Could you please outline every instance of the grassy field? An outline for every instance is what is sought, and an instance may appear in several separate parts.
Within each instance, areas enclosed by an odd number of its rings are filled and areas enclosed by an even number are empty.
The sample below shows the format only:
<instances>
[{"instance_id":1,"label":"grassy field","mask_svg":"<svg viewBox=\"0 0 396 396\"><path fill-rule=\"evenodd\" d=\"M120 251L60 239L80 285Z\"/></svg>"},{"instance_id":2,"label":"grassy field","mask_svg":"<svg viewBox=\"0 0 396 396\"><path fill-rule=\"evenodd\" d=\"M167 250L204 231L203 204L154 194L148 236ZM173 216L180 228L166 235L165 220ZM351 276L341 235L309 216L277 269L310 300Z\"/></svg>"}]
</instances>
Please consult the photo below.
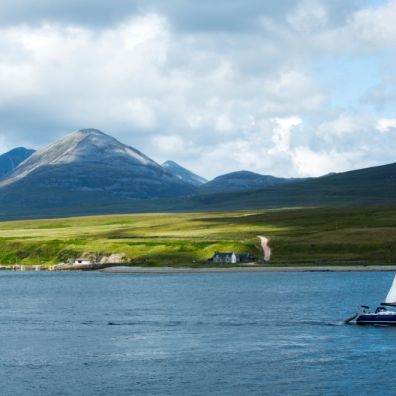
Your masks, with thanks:
<instances>
[{"instance_id":1,"label":"grassy field","mask_svg":"<svg viewBox=\"0 0 396 396\"><path fill-rule=\"evenodd\" d=\"M302 209L182 214L147 214L113 215L44 220L17 221L0 223L0 264L22 263L27 264L43 263L48 264L56 263L88 253L97 254L123 253L134 263L149 265L201 266L205 264L192 261L206 261L216 251L250 252L261 258L261 251L257 235L264 235L270 238L270 244L273 250L273 264L313 264L346 263L359 261L371 263L396 263L396 209L371 209Z\"/></svg>"}]
</instances>

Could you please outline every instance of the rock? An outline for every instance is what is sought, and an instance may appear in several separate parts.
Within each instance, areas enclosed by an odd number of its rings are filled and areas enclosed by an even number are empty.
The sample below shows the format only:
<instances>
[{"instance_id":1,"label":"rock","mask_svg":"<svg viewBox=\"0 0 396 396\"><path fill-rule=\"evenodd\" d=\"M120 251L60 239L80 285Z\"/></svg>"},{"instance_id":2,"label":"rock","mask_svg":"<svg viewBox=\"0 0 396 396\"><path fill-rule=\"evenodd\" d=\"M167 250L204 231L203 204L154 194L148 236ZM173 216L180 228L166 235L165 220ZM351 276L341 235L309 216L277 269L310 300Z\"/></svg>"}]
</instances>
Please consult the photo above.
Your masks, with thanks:
<instances>
[{"instance_id":1,"label":"rock","mask_svg":"<svg viewBox=\"0 0 396 396\"><path fill-rule=\"evenodd\" d=\"M114 264L125 263L129 261L127 256L123 253L116 253L107 256L103 256L100 260L100 264Z\"/></svg>"}]
</instances>

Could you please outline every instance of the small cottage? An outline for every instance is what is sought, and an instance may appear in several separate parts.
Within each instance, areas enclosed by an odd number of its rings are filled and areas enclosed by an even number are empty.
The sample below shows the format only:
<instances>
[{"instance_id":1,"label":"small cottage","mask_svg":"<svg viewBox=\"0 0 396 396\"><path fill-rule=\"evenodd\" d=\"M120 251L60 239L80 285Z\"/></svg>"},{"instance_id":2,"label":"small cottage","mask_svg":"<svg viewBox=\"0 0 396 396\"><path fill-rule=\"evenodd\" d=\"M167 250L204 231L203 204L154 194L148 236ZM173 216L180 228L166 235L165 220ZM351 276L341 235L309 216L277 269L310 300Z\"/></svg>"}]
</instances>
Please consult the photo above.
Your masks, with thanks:
<instances>
[{"instance_id":1,"label":"small cottage","mask_svg":"<svg viewBox=\"0 0 396 396\"><path fill-rule=\"evenodd\" d=\"M93 264L89 259L83 258L77 258L74 262L75 265L89 265Z\"/></svg>"},{"instance_id":2,"label":"small cottage","mask_svg":"<svg viewBox=\"0 0 396 396\"><path fill-rule=\"evenodd\" d=\"M212 258L209 260L213 262L213 263L232 264L243 262L247 262L254 261L255 257L249 253L240 253L240 254L232 252L228 253L215 252Z\"/></svg>"},{"instance_id":3,"label":"small cottage","mask_svg":"<svg viewBox=\"0 0 396 396\"><path fill-rule=\"evenodd\" d=\"M237 261L237 257L235 253L225 253L215 252L211 260L214 263L236 263Z\"/></svg>"},{"instance_id":4,"label":"small cottage","mask_svg":"<svg viewBox=\"0 0 396 396\"><path fill-rule=\"evenodd\" d=\"M239 262L250 262L255 261L255 256L249 253L240 253L242 254L238 254L239 258Z\"/></svg>"}]
</instances>

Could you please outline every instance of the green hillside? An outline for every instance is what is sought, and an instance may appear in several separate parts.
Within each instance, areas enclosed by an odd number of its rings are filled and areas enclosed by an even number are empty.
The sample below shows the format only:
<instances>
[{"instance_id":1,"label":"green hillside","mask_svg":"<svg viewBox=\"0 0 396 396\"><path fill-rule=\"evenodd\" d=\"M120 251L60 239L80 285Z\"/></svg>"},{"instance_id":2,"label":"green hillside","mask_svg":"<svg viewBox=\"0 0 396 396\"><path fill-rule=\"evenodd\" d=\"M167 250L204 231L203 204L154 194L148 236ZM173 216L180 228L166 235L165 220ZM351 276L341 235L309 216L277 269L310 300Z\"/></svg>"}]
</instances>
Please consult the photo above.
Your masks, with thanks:
<instances>
[{"instance_id":1,"label":"green hillside","mask_svg":"<svg viewBox=\"0 0 396 396\"><path fill-rule=\"evenodd\" d=\"M26 263L56 263L88 253L108 254L124 253L132 263L142 265L172 265L201 266L206 263L193 263L194 260L205 261L216 251L250 252L260 258L261 252L257 235L268 235L273 252L273 264L313 263L318 264L357 262L384 263L396 262L396 209L303 209L177 214L136 214L99 216L44 220L13 221L0 223L0 264Z\"/></svg>"}]
</instances>

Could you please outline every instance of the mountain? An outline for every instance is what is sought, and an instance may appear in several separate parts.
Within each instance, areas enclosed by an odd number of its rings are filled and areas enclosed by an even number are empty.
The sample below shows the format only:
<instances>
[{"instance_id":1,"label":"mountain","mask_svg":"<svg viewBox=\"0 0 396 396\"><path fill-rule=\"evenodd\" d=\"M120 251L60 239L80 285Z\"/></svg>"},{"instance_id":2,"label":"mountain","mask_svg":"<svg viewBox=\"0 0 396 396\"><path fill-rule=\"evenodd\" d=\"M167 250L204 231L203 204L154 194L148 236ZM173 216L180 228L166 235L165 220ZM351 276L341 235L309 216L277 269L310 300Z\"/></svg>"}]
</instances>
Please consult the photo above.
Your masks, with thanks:
<instances>
[{"instance_id":1,"label":"mountain","mask_svg":"<svg viewBox=\"0 0 396 396\"><path fill-rule=\"evenodd\" d=\"M28 149L22 147L18 147L13 149L10 151L1 155L0 156L0 179L4 177L18 166L22 162L32 155L34 152L34 150Z\"/></svg>"},{"instance_id":2,"label":"mountain","mask_svg":"<svg viewBox=\"0 0 396 396\"><path fill-rule=\"evenodd\" d=\"M97 130L90 129L77 131L54 143L34 153L0 181L0 219L51 217L94 214L169 211L195 211L260 209L290 207L396 207L396 163L307 179L282 179L243 171L221 176L197 187L180 179L140 152Z\"/></svg>"},{"instance_id":3,"label":"mountain","mask_svg":"<svg viewBox=\"0 0 396 396\"><path fill-rule=\"evenodd\" d=\"M238 191L231 193L222 192L210 194L204 194L190 198L181 202L179 210L217 210L221 208L225 210L277 208L288 207L387 207L396 207L396 163L328 175L322 177L305 179L293 179L289 182L255 190L243 191Z\"/></svg>"},{"instance_id":4,"label":"mountain","mask_svg":"<svg viewBox=\"0 0 396 396\"><path fill-rule=\"evenodd\" d=\"M207 180L200 176L192 172L173 161L169 160L162 164L162 167L169 173L177 177L181 180L194 186L199 186L207 182Z\"/></svg>"},{"instance_id":5,"label":"mountain","mask_svg":"<svg viewBox=\"0 0 396 396\"><path fill-rule=\"evenodd\" d=\"M252 190L269 187L289 182L291 179L278 178L273 176L263 175L248 171L238 171L219 176L201 186L198 190L202 193L234 192L244 190Z\"/></svg>"},{"instance_id":6,"label":"mountain","mask_svg":"<svg viewBox=\"0 0 396 396\"><path fill-rule=\"evenodd\" d=\"M182 196L191 194L195 192L195 187L166 172L161 166L142 153L95 129L84 129L72 133L52 144L37 151L10 173L0 183L0 206L6 201L28 208L33 207L37 208L66 207L73 205L83 205L112 204L118 201L128 199L147 199Z\"/></svg>"}]
</instances>

